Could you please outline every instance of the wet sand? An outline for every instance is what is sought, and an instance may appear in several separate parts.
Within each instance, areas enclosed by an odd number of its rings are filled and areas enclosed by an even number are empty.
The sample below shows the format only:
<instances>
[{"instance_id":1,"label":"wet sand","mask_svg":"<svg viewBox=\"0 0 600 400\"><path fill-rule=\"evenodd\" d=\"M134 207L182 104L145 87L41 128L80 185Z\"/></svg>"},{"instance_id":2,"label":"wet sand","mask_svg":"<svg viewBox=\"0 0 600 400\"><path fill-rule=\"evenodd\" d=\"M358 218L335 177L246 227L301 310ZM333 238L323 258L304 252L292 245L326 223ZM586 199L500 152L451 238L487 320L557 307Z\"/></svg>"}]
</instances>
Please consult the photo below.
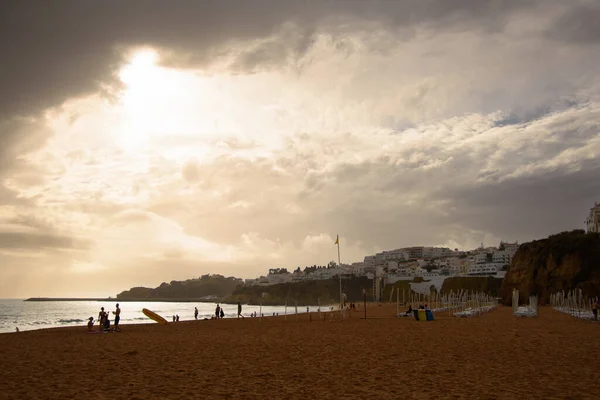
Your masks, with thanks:
<instances>
[{"instance_id":1,"label":"wet sand","mask_svg":"<svg viewBox=\"0 0 600 400\"><path fill-rule=\"evenodd\" d=\"M411 318L394 318L395 305L382 306L372 305L369 309L370 320L361 319L362 311L352 313L352 318L343 322L317 320L316 314L298 316L278 317L172 323L166 326L153 325L124 325L121 333L87 334L84 328L62 328L0 335L1 360L0 379L0 399L52 398L137 399L263 399L465 399L600 399L600 323L582 321L542 307L539 318L531 319L513 317L508 306L476 318L457 318L442 314L433 322L418 322Z\"/></svg>"}]
</instances>

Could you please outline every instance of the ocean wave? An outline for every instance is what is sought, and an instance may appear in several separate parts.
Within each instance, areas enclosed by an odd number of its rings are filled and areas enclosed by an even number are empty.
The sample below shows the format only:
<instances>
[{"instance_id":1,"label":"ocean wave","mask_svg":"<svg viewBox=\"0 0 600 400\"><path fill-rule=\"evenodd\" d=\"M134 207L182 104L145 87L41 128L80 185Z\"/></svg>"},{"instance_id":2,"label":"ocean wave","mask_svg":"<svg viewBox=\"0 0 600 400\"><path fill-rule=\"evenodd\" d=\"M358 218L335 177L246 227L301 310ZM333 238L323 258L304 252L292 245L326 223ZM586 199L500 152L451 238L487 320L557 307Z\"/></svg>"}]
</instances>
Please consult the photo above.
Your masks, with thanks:
<instances>
[{"instance_id":1,"label":"ocean wave","mask_svg":"<svg viewBox=\"0 0 600 400\"><path fill-rule=\"evenodd\" d=\"M60 319L59 318L58 323L64 324L75 323L80 323L85 321L81 319Z\"/></svg>"}]
</instances>

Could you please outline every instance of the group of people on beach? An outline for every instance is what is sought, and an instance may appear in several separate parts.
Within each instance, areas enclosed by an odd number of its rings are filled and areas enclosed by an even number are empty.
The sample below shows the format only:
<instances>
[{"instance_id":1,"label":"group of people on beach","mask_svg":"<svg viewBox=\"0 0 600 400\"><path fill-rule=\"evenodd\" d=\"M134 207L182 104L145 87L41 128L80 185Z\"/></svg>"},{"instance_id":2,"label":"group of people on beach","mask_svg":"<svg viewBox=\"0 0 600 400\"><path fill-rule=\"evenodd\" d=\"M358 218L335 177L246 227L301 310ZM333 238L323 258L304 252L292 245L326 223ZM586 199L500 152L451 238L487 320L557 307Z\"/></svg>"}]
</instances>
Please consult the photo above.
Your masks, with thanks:
<instances>
[{"instance_id":1,"label":"group of people on beach","mask_svg":"<svg viewBox=\"0 0 600 400\"><path fill-rule=\"evenodd\" d=\"M399 314L399 316L413 316L416 310L412 308L412 304L409 304L409 306L407 310L403 313ZM430 310L430 307L427 305L429 304L422 304L418 306L418 310Z\"/></svg>"},{"instance_id":2,"label":"group of people on beach","mask_svg":"<svg viewBox=\"0 0 600 400\"><path fill-rule=\"evenodd\" d=\"M110 332L111 328L110 329L111 322L109 316L111 315L102 306L98 316L99 330L101 332ZM114 316L113 327L113 331L120 332L120 328L119 326L121 310L117 302L115 310L111 312ZM218 303L215 309L215 315L210 318L212 319L222 319L225 315L224 309ZM592 310L594 316L594 320L598 320L598 310L600 310L600 301L595 301ZM408 309L401 315L406 316L411 316L415 311L410 303ZM241 302L238 301L237 306L237 318L243 318ZM88 331L93 331L94 324L95 322L93 317L89 317L88 324ZM428 304L418 305L418 309L429 310ZM348 309L356 311L357 308L355 303L350 303ZM194 309L194 319L197 320L199 312L197 306ZM179 322L179 315L173 315L173 322ZM255 311L250 314L251 317L259 317L258 313ZM279 314L277 313L273 313L273 317ZM309 312L309 308L307 305L307 312Z\"/></svg>"},{"instance_id":3,"label":"group of people on beach","mask_svg":"<svg viewBox=\"0 0 600 400\"><path fill-rule=\"evenodd\" d=\"M220 319L224 318L224 312L223 307L222 309L218 303L215 310L215 319Z\"/></svg>"},{"instance_id":4,"label":"group of people on beach","mask_svg":"<svg viewBox=\"0 0 600 400\"><path fill-rule=\"evenodd\" d=\"M214 315L210 318L211 320L218 319L222 319L225 317L225 313L223 307L221 307L219 303L216 306ZM238 301L237 306L237 315L238 319L240 318L244 318L244 315L242 313L242 305L240 301ZM194 306L194 319L198 321L199 312L198 308ZM203 318L204 320L208 320L208 318ZM177 318L178 322L179 318Z\"/></svg>"},{"instance_id":5,"label":"group of people on beach","mask_svg":"<svg viewBox=\"0 0 600 400\"><path fill-rule=\"evenodd\" d=\"M104 307L101 307L98 317L99 327L99 331L110 332L110 324L109 313L105 311ZM113 331L120 332L119 321L120 323L120 316L121 310L117 302L116 309L112 313L114 316ZM88 331L92 331L94 324L94 317L89 317L87 327L88 325Z\"/></svg>"}]
</instances>

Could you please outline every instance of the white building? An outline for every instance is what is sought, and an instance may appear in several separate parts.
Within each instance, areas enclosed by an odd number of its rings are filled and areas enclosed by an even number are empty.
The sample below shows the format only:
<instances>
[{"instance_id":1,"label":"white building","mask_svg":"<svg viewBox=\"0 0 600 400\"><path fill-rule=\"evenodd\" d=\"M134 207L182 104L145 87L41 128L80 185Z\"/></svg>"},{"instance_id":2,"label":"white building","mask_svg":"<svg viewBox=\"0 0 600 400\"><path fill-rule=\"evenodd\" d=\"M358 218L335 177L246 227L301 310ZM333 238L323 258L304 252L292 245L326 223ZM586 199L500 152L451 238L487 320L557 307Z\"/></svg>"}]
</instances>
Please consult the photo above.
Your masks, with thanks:
<instances>
[{"instance_id":1,"label":"white building","mask_svg":"<svg viewBox=\"0 0 600 400\"><path fill-rule=\"evenodd\" d=\"M255 279L255 285L264 286L269 285L269 281L267 277L263 276L260 277Z\"/></svg>"},{"instance_id":2,"label":"white building","mask_svg":"<svg viewBox=\"0 0 600 400\"><path fill-rule=\"evenodd\" d=\"M587 231L589 233L595 232L596 233L600 232L600 204L597 202L595 202L594 207L591 208L588 216L585 222Z\"/></svg>"},{"instance_id":3,"label":"white building","mask_svg":"<svg viewBox=\"0 0 600 400\"><path fill-rule=\"evenodd\" d=\"M344 273L344 271L342 271L338 268L321 268L309 274L309 279L307 280L325 280L333 278L339 276L340 273Z\"/></svg>"},{"instance_id":4,"label":"white building","mask_svg":"<svg viewBox=\"0 0 600 400\"><path fill-rule=\"evenodd\" d=\"M456 274L466 273L467 271L467 259L466 257L460 258L462 257L450 257L445 260L447 264L448 268Z\"/></svg>"},{"instance_id":5,"label":"white building","mask_svg":"<svg viewBox=\"0 0 600 400\"><path fill-rule=\"evenodd\" d=\"M409 254L401 249L397 249L395 250L385 251L378 253L373 256L367 256L372 258L375 262L388 261L404 261L409 259ZM367 261L366 259L365 257L365 261Z\"/></svg>"},{"instance_id":6,"label":"white building","mask_svg":"<svg viewBox=\"0 0 600 400\"><path fill-rule=\"evenodd\" d=\"M473 264L468 267L468 275L476 276L479 275L496 275L498 271L500 271L503 265L496 263L486 263L484 264Z\"/></svg>"},{"instance_id":7,"label":"white building","mask_svg":"<svg viewBox=\"0 0 600 400\"><path fill-rule=\"evenodd\" d=\"M519 248L519 244L518 241L517 241L513 243L501 241L501 243L500 245L504 247L505 250L512 253L513 256Z\"/></svg>"},{"instance_id":8,"label":"white building","mask_svg":"<svg viewBox=\"0 0 600 400\"><path fill-rule=\"evenodd\" d=\"M487 253L485 252L481 252L471 257L472 263L475 264L482 264L487 262Z\"/></svg>"},{"instance_id":9,"label":"white building","mask_svg":"<svg viewBox=\"0 0 600 400\"><path fill-rule=\"evenodd\" d=\"M404 264L403 264L391 275L398 277L414 277L415 275L415 268L412 268Z\"/></svg>"},{"instance_id":10,"label":"white building","mask_svg":"<svg viewBox=\"0 0 600 400\"><path fill-rule=\"evenodd\" d=\"M363 262L356 262L351 265L351 270L353 274L357 276L361 276L364 275L366 266L367 265Z\"/></svg>"},{"instance_id":11,"label":"white building","mask_svg":"<svg viewBox=\"0 0 600 400\"><path fill-rule=\"evenodd\" d=\"M438 247L424 247L423 250L423 258L428 259L438 258L449 257L453 255L453 251L452 250L448 248Z\"/></svg>"},{"instance_id":12,"label":"white building","mask_svg":"<svg viewBox=\"0 0 600 400\"><path fill-rule=\"evenodd\" d=\"M277 284L282 283L292 282L294 275L288 272L286 273L278 273L274 274L270 273L266 276L269 285Z\"/></svg>"},{"instance_id":13,"label":"white building","mask_svg":"<svg viewBox=\"0 0 600 400\"><path fill-rule=\"evenodd\" d=\"M498 250L492 253L492 262L497 263L501 263L504 265L509 265L511 261L514 254L512 251L504 250Z\"/></svg>"},{"instance_id":14,"label":"white building","mask_svg":"<svg viewBox=\"0 0 600 400\"><path fill-rule=\"evenodd\" d=\"M364 261L365 267L373 266L376 261L376 259L374 255L370 255L372 256L365 256Z\"/></svg>"}]
</instances>

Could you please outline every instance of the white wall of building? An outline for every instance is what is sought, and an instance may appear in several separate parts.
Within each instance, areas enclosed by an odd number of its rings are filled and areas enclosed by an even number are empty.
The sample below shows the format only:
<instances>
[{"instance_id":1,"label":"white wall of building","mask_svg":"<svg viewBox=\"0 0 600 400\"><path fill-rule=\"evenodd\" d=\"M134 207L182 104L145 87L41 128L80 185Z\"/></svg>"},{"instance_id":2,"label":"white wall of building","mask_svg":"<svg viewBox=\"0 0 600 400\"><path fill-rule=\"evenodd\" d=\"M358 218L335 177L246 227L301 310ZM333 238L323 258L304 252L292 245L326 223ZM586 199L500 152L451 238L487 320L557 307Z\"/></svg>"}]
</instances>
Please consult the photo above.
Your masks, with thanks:
<instances>
[{"instance_id":1,"label":"white wall of building","mask_svg":"<svg viewBox=\"0 0 600 400\"><path fill-rule=\"evenodd\" d=\"M468 275L485 275L489 274L492 275L496 275L497 272L501 270L501 269L504 264L500 263L486 263L482 264L476 264L469 266L468 271Z\"/></svg>"},{"instance_id":2,"label":"white wall of building","mask_svg":"<svg viewBox=\"0 0 600 400\"><path fill-rule=\"evenodd\" d=\"M586 229L588 233L596 232L600 232L600 205L596 202L590 210L589 214L586 220Z\"/></svg>"}]
</instances>

